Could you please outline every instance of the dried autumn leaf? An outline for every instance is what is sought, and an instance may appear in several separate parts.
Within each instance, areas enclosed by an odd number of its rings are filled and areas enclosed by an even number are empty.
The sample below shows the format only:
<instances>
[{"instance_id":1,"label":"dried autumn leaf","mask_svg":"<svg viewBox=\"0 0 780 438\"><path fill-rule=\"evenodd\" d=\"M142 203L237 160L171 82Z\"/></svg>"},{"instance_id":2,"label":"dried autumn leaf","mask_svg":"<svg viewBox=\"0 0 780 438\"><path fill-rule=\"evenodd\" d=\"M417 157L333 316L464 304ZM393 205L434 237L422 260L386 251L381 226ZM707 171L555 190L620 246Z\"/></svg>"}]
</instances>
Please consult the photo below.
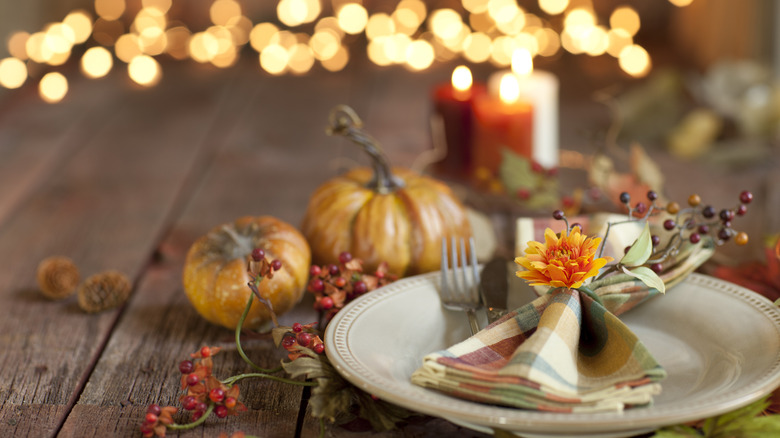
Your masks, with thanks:
<instances>
[{"instance_id":1,"label":"dried autumn leaf","mask_svg":"<svg viewBox=\"0 0 780 438\"><path fill-rule=\"evenodd\" d=\"M282 363L282 367L292 378L296 378L300 377L310 379L315 379L323 376L327 374L323 369L322 360L324 359L312 352L317 357L313 357L306 355L299 358L293 361ZM301 350L309 350L303 347L300 347Z\"/></svg>"},{"instance_id":2,"label":"dried autumn leaf","mask_svg":"<svg viewBox=\"0 0 780 438\"><path fill-rule=\"evenodd\" d=\"M397 423L411 416L416 414L406 409L376 398L362 391L355 389L360 416L369 421L375 431L387 431L395 429Z\"/></svg>"},{"instance_id":3,"label":"dried autumn leaf","mask_svg":"<svg viewBox=\"0 0 780 438\"><path fill-rule=\"evenodd\" d=\"M291 327L282 326L280 327L274 327L272 330L272 335L274 344L278 347L281 343L285 335L292 330Z\"/></svg>"}]
</instances>

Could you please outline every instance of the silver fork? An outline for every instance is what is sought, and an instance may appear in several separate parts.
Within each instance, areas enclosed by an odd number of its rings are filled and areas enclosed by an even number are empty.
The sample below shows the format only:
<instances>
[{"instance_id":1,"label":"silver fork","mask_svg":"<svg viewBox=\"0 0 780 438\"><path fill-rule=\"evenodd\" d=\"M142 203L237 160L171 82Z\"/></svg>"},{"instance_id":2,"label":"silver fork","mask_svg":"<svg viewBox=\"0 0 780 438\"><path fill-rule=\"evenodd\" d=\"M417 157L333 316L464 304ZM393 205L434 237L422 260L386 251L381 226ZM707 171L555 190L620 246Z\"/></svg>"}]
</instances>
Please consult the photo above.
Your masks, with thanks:
<instances>
[{"instance_id":1,"label":"silver fork","mask_svg":"<svg viewBox=\"0 0 780 438\"><path fill-rule=\"evenodd\" d=\"M447 244L447 237L442 238L440 297L445 308L452 310L465 311L469 319L469 323L472 335L479 331L479 327L475 311L482 307L479 292L479 275L476 258L475 241L473 237L469 238L469 263L467 263L465 242L462 237L459 242L460 250L458 251L455 238L451 237L450 253L452 257L448 257Z\"/></svg>"}]
</instances>

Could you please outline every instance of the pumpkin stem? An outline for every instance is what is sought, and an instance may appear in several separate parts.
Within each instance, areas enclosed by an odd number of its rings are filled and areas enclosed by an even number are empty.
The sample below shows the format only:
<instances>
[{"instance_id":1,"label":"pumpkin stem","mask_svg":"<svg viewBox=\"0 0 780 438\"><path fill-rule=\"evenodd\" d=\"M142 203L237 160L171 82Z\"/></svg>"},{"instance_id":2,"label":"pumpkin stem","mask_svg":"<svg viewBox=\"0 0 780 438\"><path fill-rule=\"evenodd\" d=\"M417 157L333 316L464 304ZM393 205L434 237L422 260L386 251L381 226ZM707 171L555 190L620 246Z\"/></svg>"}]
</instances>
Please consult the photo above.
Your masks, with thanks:
<instances>
[{"instance_id":1,"label":"pumpkin stem","mask_svg":"<svg viewBox=\"0 0 780 438\"><path fill-rule=\"evenodd\" d=\"M326 131L330 135L341 135L346 137L363 148L366 153L371 157L374 173L372 180L368 183L368 187L382 193L388 193L404 186L402 181L391 173L389 165L377 141L362 129L362 121L351 107L344 105L339 105L331 111L329 118L330 124Z\"/></svg>"}]
</instances>

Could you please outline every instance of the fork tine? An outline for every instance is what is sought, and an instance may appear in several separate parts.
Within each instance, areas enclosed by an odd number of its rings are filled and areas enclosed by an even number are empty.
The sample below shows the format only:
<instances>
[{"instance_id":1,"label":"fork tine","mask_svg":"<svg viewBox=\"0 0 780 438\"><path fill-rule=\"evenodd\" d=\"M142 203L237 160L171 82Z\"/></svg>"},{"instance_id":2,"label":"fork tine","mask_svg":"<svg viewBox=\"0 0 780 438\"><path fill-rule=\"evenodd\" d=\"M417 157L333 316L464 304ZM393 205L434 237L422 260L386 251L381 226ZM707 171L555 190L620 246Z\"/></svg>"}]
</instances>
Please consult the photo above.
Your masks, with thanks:
<instances>
[{"instance_id":1,"label":"fork tine","mask_svg":"<svg viewBox=\"0 0 780 438\"><path fill-rule=\"evenodd\" d=\"M470 296L469 285L467 274L466 252L465 247L465 241L462 237L459 242L460 244L460 259L459 270L461 285L459 293L465 296Z\"/></svg>"},{"instance_id":2,"label":"fork tine","mask_svg":"<svg viewBox=\"0 0 780 438\"><path fill-rule=\"evenodd\" d=\"M471 291L471 296L472 300L477 301L481 299L479 296L479 288L480 278L477 266L476 249L475 241L474 237L469 237L470 259L470 263L472 271L474 282L474 286Z\"/></svg>"},{"instance_id":3,"label":"fork tine","mask_svg":"<svg viewBox=\"0 0 780 438\"><path fill-rule=\"evenodd\" d=\"M479 306L481 302L478 292L479 277L477 272L475 252L475 242L473 237L469 237L469 243L470 263L467 263L466 258L465 239L461 239L461 268L463 281L464 281L462 293L471 304L471 307L466 310L469 319L470 327L472 334L476 334L479 330L479 326L474 309ZM470 266L472 270L471 275L471 282L467 282L468 269Z\"/></svg>"},{"instance_id":4,"label":"fork tine","mask_svg":"<svg viewBox=\"0 0 780 438\"><path fill-rule=\"evenodd\" d=\"M447 300L448 298L450 287L448 283L448 279L449 273L448 268L447 237L442 237L441 250L441 294L447 296Z\"/></svg>"},{"instance_id":5,"label":"fork tine","mask_svg":"<svg viewBox=\"0 0 780 438\"><path fill-rule=\"evenodd\" d=\"M454 296L455 295L459 294L462 288L462 284L458 276L459 271L458 268L458 259L456 239L455 236L451 237L450 248L451 256L450 261L450 265L452 273L451 275L453 286L454 291L452 292Z\"/></svg>"},{"instance_id":6,"label":"fork tine","mask_svg":"<svg viewBox=\"0 0 780 438\"><path fill-rule=\"evenodd\" d=\"M448 249L447 238L442 238L441 259L441 286L439 291L443 306L448 309L465 311L469 319L469 325L473 335L480 330L475 310L481 307L478 291L478 275L473 237L469 239L470 257L467 263L465 239L451 236Z\"/></svg>"}]
</instances>

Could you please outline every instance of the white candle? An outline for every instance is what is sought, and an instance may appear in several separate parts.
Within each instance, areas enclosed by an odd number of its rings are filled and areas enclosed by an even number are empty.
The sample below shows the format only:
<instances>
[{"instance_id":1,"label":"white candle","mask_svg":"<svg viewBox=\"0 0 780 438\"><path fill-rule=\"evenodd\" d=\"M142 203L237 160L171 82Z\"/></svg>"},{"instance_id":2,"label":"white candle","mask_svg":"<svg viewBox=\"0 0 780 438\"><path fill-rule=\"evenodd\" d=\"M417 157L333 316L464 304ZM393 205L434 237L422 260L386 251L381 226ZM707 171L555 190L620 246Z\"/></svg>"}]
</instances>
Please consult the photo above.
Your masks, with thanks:
<instances>
[{"instance_id":1,"label":"white candle","mask_svg":"<svg viewBox=\"0 0 780 438\"><path fill-rule=\"evenodd\" d=\"M519 99L529 102L533 107L533 146L531 159L548 169L557 167L559 160L559 82L556 76L549 72L534 70L532 65L530 53L524 49L517 49L513 55L512 66L512 71L501 71L491 75L488 84L489 94L498 97L501 79L505 74L513 74L517 77L520 88Z\"/></svg>"}]
</instances>

